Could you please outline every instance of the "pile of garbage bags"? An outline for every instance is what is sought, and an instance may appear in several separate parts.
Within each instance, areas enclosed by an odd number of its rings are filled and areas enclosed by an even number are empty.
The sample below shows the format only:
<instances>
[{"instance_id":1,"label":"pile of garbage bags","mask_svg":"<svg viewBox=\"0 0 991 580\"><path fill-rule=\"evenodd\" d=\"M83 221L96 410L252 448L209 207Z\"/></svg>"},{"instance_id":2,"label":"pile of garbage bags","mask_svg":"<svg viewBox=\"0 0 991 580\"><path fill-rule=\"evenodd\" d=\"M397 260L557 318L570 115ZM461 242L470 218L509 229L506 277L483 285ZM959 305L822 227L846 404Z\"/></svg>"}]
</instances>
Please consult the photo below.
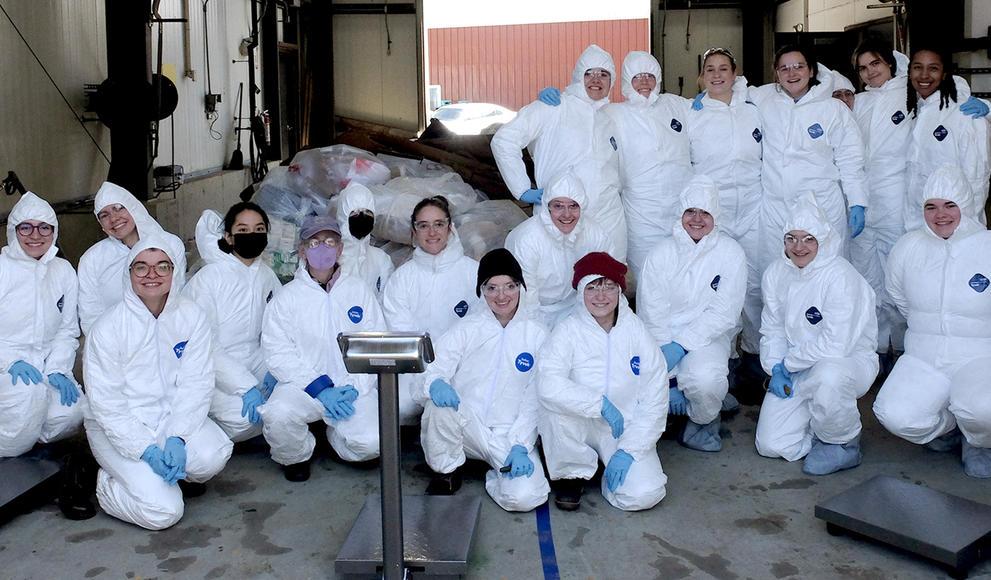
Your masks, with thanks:
<instances>
[{"instance_id":1,"label":"pile of garbage bags","mask_svg":"<svg viewBox=\"0 0 991 580\"><path fill-rule=\"evenodd\" d=\"M263 257L283 281L291 279L298 264L297 247L299 228L308 215L336 215L338 193L353 181L369 187L375 197L376 217L371 243L384 248L397 267L408 259L412 251L410 226L412 210L421 199L440 194L449 200L454 221L467 255L477 259L492 249L502 247L508 232L528 217L512 200L491 200L468 184L448 166L427 160L416 160L376 154L344 144L298 152L289 165L274 168L261 183L253 199L270 217L269 243Z\"/></svg>"}]
</instances>

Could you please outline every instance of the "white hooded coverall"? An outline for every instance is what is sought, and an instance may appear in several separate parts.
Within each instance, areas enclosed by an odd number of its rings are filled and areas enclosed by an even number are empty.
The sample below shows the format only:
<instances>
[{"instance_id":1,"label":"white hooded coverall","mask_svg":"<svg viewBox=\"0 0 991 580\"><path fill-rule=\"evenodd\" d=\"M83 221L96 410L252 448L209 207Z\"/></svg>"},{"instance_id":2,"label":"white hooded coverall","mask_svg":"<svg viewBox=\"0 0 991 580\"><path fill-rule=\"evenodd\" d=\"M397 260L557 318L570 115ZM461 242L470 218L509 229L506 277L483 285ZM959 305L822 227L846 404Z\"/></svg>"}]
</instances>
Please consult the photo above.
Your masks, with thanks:
<instances>
[{"instance_id":1,"label":"white hooded coverall","mask_svg":"<svg viewBox=\"0 0 991 580\"><path fill-rule=\"evenodd\" d=\"M7 246L0 251L0 326L0 457L15 457L28 451L38 442L50 442L72 434L81 425L86 399L83 394L72 406L61 405L60 391L49 384L48 375L59 372L75 383L73 372L79 333L76 311L77 299L77 284L75 272L66 260L57 257L58 222L55 212L48 203L33 193L27 191L16 204L7 218ZM37 260L27 255L18 242L15 226L27 220L37 220L54 226L51 247ZM9 367L21 359L42 373L42 382L35 384L12 383Z\"/></svg>"},{"instance_id":2,"label":"white hooded coverall","mask_svg":"<svg viewBox=\"0 0 991 580\"><path fill-rule=\"evenodd\" d=\"M117 284L124 284L123 300L108 310L90 329L84 353L84 380L91 405L84 421L90 446L101 468L97 480L97 497L102 509L112 516L150 530L166 529L179 521L184 511L183 494L179 487L165 482L141 457L151 444L163 449L169 436L184 439L187 456L185 471L190 482L205 482L224 469L234 446L223 430L208 417L214 382L211 333L207 317L195 303L181 295L181 281L174 277L164 310L155 318L132 288L126 265ZM123 260L128 266L141 251L154 248L162 250L175 262L170 242L152 235L142 238Z\"/></svg>"},{"instance_id":3,"label":"white hooded coverall","mask_svg":"<svg viewBox=\"0 0 991 580\"><path fill-rule=\"evenodd\" d=\"M273 270L258 256L248 267L235 256L220 250L216 241L222 238L224 226L223 217L213 210L205 210L196 225L196 240L199 254L207 263L190 280L183 290L183 294L197 303L206 314L213 336L213 355L216 378L216 387L212 395L210 416L235 442L247 440L262 433L262 424L252 424L247 416L241 416L244 394L261 383L267 371L260 343L263 313L282 285Z\"/></svg>"},{"instance_id":4,"label":"white hooded coverall","mask_svg":"<svg viewBox=\"0 0 991 580\"><path fill-rule=\"evenodd\" d=\"M310 276L303 258L293 280L280 290L266 308L263 321L261 343L270 372L279 381L267 403L257 409L263 418L263 433L271 448L272 460L281 465L291 465L309 460L315 447L315 439L308 429L308 423L323 420L327 425L327 438L336 453L346 461L366 461L379 456L377 384L373 375L347 373L336 338L340 332L385 331L386 324L374 292L360 279L341 273L328 291ZM359 393L351 417L335 422L328 416L322 403L305 391L306 387L321 375L328 375L336 388L352 384Z\"/></svg>"},{"instance_id":5,"label":"white hooded coverall","mask_svg":"<svg viewBox=\"0 0 991 580\"><path fill-rule=\"evenodd\" d=\"M604 110L609 101L608 96L594 102L588 95L584 85L584 72L595 67L610 71L610 89L616 77L612 56L594 44L586 48L575 65L571 82L561 96L561 104L553 107L537 101L523 107L514 119L501 127L492 138L491 148L500 173L510 192L518 198L532 186L522 159L522 148L528 148L534 160L536 188L545 188L554 176L567 171L574 172L582 182L589 201L586 213L594 218L613 239L617 259L625 262L627 250L626 220L619 192L618 143L615 126Z\"/></svg>"},{"instance_id":6,"label":"white hooded coverall","mask_svg":"<svg viewBox=\"0 0 991 580\"><path fill-rule=\"evenodd\" d=\"M617 449L622 449L634 458L624 483L614 491L609 491L605 477L601 484L601 494L612 506L629 511L648 509L659 503L666 493L666 478L657 454L656 445L666 425L669 396L666 364L658 346L643 323L629 308L624 297L620 294L616 324L607 334L584 306L584 287L600 277L591 274L580 281L576 298L579 306L553 330L541 349L538 373L538 393L543 410L538 424L550 479L589 479L596 472L599 461L608 462ZM613 438L610 426L601 415L604 396L624 415L624 430L619 439Z\"/></svg>"},{"instance_id":7,"label":"white hooded coverall","mask_svg":"<svg viewBox=\"0 0 991 580\"><path fill-rule=\"evenodd\" d=\"M728 360L746 290L747 270L746 257L740 245L720 230L721 214L717 187L709 177L697 176L682 191L680 204L682 213L689 208L698 208L711 213L716 226L696 244L688 234L680 221L672 227L672 236L662 242L649 254L638 283L637 298L638 313L658 346L677 341L688 353L668 373L670 377L677 377L677 385L688 400L688 415L693 423L706 425L718 416L728 388Z\"/></svg>"},{"instance_id":8,"label":"white hooded coverall","mask_svg":"<svg viewBox=\"0 0 991 580\"><path fill-rule=\"evenodd\" d=\"M384 289L394 269L392 261L388 254L380 248L371 245L371 233L360 239L356 239L350 232L348 225L351 212L367 209L376 214L374 195L365 185L353 181L339 193L338 201L337 220L342 231L340 232L343 245L340 262L344 274L364 280L375 292L378 299L382 301Z\"/></svg>"},{"instance_id":9,"label":"white hooded coverall","mask_svg":"<svg viewBox=\"0 0 991 580\"><path fill-rule=\"evenodd\" d=\"M434 343L436 357L424 374L424 389L417 398L424 407L421 440L428 465L437 473L451 473L469 457L486 461L493 468L486 473L485 488L494 501L506 511L528 511L546 502L550 489L542 470L539 454L535 448L539 407L536 379L540 348L548 332L534 316L536 309L527 306L527 289L520 287L520 303L512 320L504 328L494 316L484 297L480 298L467 317L457 322ZM535 467L533 475L511 478L499 472L515 444L524 447ZM447 381L461 398L458 410L450 407L438 407L430 401L429 386L437 378Z\"/></svg>"},{"instance_id":10,"label":"white hooded coverall","mask_svg":"<svg viewBox=\"0 0 991 580\"><path fill-rule=\"evenodd\" d=\"M786 399L769 392L765 395L756 430L756 447L759 454L794 461L807 455L812 447L813 435L826 444L845 444L859 436L862 427L856 400L867 392L878 372L878 358L875 351L877 329L873 289L840 253L840 239L808 193L794 205L786 222L778 231L780 237L790 231L806 231L818 240L818 253L808 265L800 269L784 254L766 269L762 282L764 301L761 330L760 359L765 372L771 375L774 365L783 361L786 369L792 373L792 395Z\"/></svg>"},{"instance_id":11,"label":"white hooded coverall","mask_svg":"<svg viewBox=\"0 0 991 580\"><path fill-rule=\"evenodd\" d=\"M465 317L476 300L475 290L478 262L465 255L455 227L451 224L451 231L446 247L436 255L429 254L418 247L414 249L412 258L397 269L390 278L383 295L383 308L389 331L428 332L430 336L439 338L453 323ZM423 374L406 374L400 376L399 401L400 423L405 426L418 423L422 408L413 398L423 387Z\"/></svg>"},{"instance_id":12,"label":"white hooded coverall","mask_svg":"<svg viewBox=\"0 0 991 580\"><path fill-rule=\"evenodd\" d=\"M646 52L632 51L624 58L621 89L626 101L610 104L602 110L613 119L618 146L622 199L626 218L628 241L627 253L629 266L634 275L638 275L647 255L659 241L669 236L673 225L679 221L680 215L676 215L680 193L692 175L688 123L691 101L676 95L660 93L662 70L655 58ZM649 97L642 96L632 86L632 77L643 72L654 75L657 84Z\"/></svg>"},{"instance_id":13,"label":"white hooded coverall","mask_svg":"<svg viewBox=\"0 0 991 580\"><path fill-rule=\"evenodd\" d=\"M908 322L905 338L905 353L899 358L875 400L874 411L879 420L890 432L913 443L925 444L958 426L971 446L985 448L991 447L991 403L987 383L991 370L991 293L987 292L991 275L991 234L972 217L962 212L959 224L949 239L940 238L926 225L903 236L892 250L888 263L886 284L891 297ZM968 181L958 167L942 166L931 174L923 194L917 200L917 213L922 214L921 207L927 199L944 199L956 202L960 208L971 207L972 195Z\"/></svg>"},{"instance_id":14,"label":"white hooded coverall","mask_svg":"<svg viewBox=\"0 0 991 580\"><path fill-rule=\"evenodd\" d=\"M569 314L574 307L575 292L571 284L574 273L574 264L588 253L601 251L612 254L611 239L592 218L584 212L587 202L587 197L579 180L573 175L566 173L554 177L548 184L545 190L542 204L534 206L533 215L510 232L505 241L505 246L519 262L528 286L528 293L538 304L540 317L547 328L552 328ZM571 232L565 235L553 222L547 205L555 198L566 198L575 201L581 209L581 213Z\"/></svg>"},{"instance_id":15,"label":"white hooded coverall","mask_svg":"<svg viewBox=\"0 0 991 580\"><path fill-rule=\"evenodd\" d=\"M697 174L705 174L715 182L719 189L719 203L721 218L718 226L720 231L738 242L746 254L747 274L747 287L743 310L742 345L743 351L754 354L758 352L761 305L760 287L761 271L758 265L759 237L759 222L762 191L761 178L763 142L763 121L757 107L747 100L747 80L741 76L734 81L731 103L727 104L707 96L702 98L703 109L689 112L688 125L692 166Z\"/></svg>"},{"instance_id":16,"label":"white hooded coverall","mask_svg":"<svg viewBox=\"0 0 991 580\"><path fill-rule=\"evenodd\" d=\"M127 274L129 248L122 242L111 236L92 245L80 258L78 269L79 285L79 315L82 331L88 334L91 327L102 313L122 300L123 294L120 279ZM184 244L178 237L165 231L150 215L144 205L125 189L110 182L105 182L94 197L94 215L98 214L109 205L120 204L130 212L140 239L151 234L161 238L170 246L169 256L174 256L173 288L181 288L185 280L186 261Z\"/></svg>"}]
</instances>

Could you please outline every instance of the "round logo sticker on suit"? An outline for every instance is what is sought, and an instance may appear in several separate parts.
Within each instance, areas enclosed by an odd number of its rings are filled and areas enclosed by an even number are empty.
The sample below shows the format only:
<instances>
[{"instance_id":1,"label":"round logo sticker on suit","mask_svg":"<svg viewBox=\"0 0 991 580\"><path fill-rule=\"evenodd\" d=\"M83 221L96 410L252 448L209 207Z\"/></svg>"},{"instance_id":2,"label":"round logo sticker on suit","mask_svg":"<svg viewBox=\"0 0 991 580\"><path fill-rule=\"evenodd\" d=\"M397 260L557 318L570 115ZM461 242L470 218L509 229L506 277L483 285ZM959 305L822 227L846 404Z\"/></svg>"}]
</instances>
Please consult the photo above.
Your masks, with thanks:
<instances>
[{"instance_id":1,"label":"round logo sticker on suit","mask_svg":"<svg viewBox=\"0 0 991 580\"><path fill-rule=\"evenodd\" d=\"M64 293L58 300L56 305L59 312L62 313L64 308L64 302L65 298Z\"/></svg>"},{"instance_id":2,"label":"round logo sticker on suit","mask_svg":"<svg viewBox=\"0 0 991 580\"><path fill-rule=\"evenodd\" d=\"M183 341L176 344L173 348L173 350L177 358L177 359L181 359L188 341Z\"/></svg>"},{"instance_id":3,"label":"round logo sticker on suit","mask_svg":"<svg viewBox=\"0 0 991 580\"><path fill-rule=\"evenodd\" d=\"M670 125L673 130L680 133L682 130L682 125L677 119L673 118L671 121Z\"/></svg>"},{"instance_id":4,"label":"round logo sticker on suit","mask_svg":"<svg viewBox=\"0 0 991 580\"><path fill-rule=\"evenodd\" d=\"M348 310L348 316L352 323L357 324L361 322L363 318L363 309L359 306L354 306Z\"/></svg>"},{"instance_id":5,"label":"round logo sticker on suit","mask_svg":"<svg viewBox=\"0 0 991 580\"><path fill-rule=\"evenodd\" d=\"M462 300L454 307L454 311L459 318L463 318L467 314L469 307L468 303L464 300Z\"/></svg>"},{"instance_id":6,"label":"round logo sticker on suit","mask_svg":"<svg viewBox=\"0 0 991 580\"><path fill-rule=\"evenodd\" d=\"M710 283L710 286L713 291L718 291L719 281L720 283L721 277L721 276L717 274Z\"/></svg>"},{"instance_id":7,"label":"round logo sticker on suit","mask_svg":"<svg viewBox=\"0 0 991 580\"><path fill-rule=\"evenodd\" d=\"M805 317L810 324L815 325L822 321L823 318L821 312L817 308L813 306L808 309L805 313Z\"/></svg>"},{"instance_id":8,"label":"round logo sticker on suit","mask_svg":"<svg viewBox=\"0 0 991 580\"><path fill-rule=\"evenodd\" d=\"M527 352L523 352L516 357L515 364L516 367L519 372L526 372L530 371L533 367L534 363L534 358L531 354Z\"/></svg>"},{"instance_id":9,"label":"round logo sticker on suit","mask_svg":"<svg viewBox=\"0 0 991 580\"><path fill-rule=\"evenodd\" d=\"M948 135L948 131L943 125L939 125L933 132L933 135L937 141L942 142Z\"/></svg>"},{"instance_id":10,"label":"round logo sticker on suit","mask_svg":"<svg viewBox=\"0 0 991 580\"><path fill-rule=\"evenodd\" d=\"M634 375L639 376L640 372L640 356L635 356L631 358L630 363L631 370Z\"/></svg>"},{"instance_id":11,"label":"round logo sticker on suit","mask_svg":"<svg viewBox=\"0 0 991 580\"><path fill-rule=\"evenodd\" d=\"M752 136L757 143L760 143L762 139L762 134L759 128L755 128L752 134Z\"/></svg>"},{"instance_id":12,"label":"round logo sticker on suit","mask_svg":"<svg viewBox=\"0 0 991 580\"><path fill-rule=\"evenodd\" d=\"M812 139L817 139L824 134L824 130L819 123L814 123L816 124L811 125L807 130L809 134Z\"/></svg>"},{"instance_id":13,"label":"round logo sticker on suit","mask_svg":"<svg viewBox=\"0 0 991 580\"><path fill-rule=\"evenodd\" d=\"M905 117L904 113L900 111L896 111L891 117L891 120L894 125L897 125L904 121Z\"/></svg>"},{"instance_id":14,"label":"round logo sticker on suit","mask_svg":"<svg viewBox=\"0 0 991 580\"><path fill-rule=\"evenodd\" d=\"M982 293L986 290L991 282L987 277L980 273L976 273L968 282L969 285L975 292Z\"/></svg>"}]
</instances>

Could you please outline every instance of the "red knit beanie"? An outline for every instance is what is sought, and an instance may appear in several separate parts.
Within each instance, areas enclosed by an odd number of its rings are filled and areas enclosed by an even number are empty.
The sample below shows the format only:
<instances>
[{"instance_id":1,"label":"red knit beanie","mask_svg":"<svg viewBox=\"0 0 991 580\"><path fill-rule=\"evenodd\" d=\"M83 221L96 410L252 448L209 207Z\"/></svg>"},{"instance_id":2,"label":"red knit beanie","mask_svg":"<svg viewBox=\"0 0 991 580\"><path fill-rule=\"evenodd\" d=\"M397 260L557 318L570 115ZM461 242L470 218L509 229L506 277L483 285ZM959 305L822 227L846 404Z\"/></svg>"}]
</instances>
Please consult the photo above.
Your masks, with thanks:
<instances>
[{"instance_id":1,"label":"red knit beanie","mask_svg":"<svg viewBox=\"0 0 991 580\"><path fill-rule=\"evenodd\" d=\"M625 277L628 267L604 252L592 252L580 259L574 266L573 288L577 289L580 280L586 276L597 275L611 280L619 284L623 291L627 291Z\"/></svg>"}]
</instances>

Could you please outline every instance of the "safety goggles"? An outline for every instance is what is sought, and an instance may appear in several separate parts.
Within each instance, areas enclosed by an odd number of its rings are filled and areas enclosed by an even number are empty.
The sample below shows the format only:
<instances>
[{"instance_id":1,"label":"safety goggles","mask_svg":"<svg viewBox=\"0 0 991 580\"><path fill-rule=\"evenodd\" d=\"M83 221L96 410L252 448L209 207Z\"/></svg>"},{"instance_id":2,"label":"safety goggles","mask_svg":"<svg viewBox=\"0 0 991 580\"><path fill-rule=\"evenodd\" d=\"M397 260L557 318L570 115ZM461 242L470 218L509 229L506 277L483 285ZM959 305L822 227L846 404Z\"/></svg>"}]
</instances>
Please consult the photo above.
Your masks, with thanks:
<instances>
[{"instance_id":1,"label":"safety goggles","mask_svg":"<svg viewBox=\"0 0 991 580\"><path fill-rule=\"evenodd\" d=\"M780 74L786 73L790 70L796 71L800 71L808 68L807 63L803 62L796 62L798 63L787 64L778 66L775 70Z\"/></svg>"},{"instance_id":2,"label":"safety goggles","mask_svg":"<svg viewBox=\"0 0 991 580\"><path fill-rule=\"evenodd\" d=\"M450 223L449 219L446 218L441 220L437 220L432 222L426 221L418 221L413 223L414 230L421 232L425 232L429 230L439 231L448 227Z\"/></svg>"},{"instance_id":3,"label":"safety goggles","mask_svg":"<svg viewBox=\"0 0 991 580\"><path fill-rule=\"evenodd\" d=\"M510 282L502 285L486 284L481 288L485 296L495 296L501 293L508 294L518 294L520 290L520 285L515 282Z\"/></svg>"},{"instance_id":4,"label":"safety goggles","mask_svg":"<svg viewBox=\"0 0 991 580\"><path fill-rule=\"evenodd\" d=\"M584 293L590 295L599 294L610 295L619 293L620 285L611 280L605 280L603 281L593 282L587 285L584 290Z\"/></svg>"},{"instance_id":5,"label":"safety goggles","mask_svg":"<svg viewBox=\"0 0 991 580\"><path fill-rule=\"evenodd\" d=\"M735 58L732 52L727 49L718 47L714 47L706 50L703 54L702 58L703 62L710 56L714 54L719 54L723 55L727 57L733 62L735 62Z\"/></svg>"},{"instance_id":6,"label":"safety goggles","mask_svg":"<svg viewBox=\"0 0 991 580\"><path fill-rule=\"evenodd\" d=\"M818 243L817 239L811 234L798 238L790 234L785 234L784 239L785 246L795 246L800 243L804 245L817 245Z\"/></svg>"}]
</instances>

